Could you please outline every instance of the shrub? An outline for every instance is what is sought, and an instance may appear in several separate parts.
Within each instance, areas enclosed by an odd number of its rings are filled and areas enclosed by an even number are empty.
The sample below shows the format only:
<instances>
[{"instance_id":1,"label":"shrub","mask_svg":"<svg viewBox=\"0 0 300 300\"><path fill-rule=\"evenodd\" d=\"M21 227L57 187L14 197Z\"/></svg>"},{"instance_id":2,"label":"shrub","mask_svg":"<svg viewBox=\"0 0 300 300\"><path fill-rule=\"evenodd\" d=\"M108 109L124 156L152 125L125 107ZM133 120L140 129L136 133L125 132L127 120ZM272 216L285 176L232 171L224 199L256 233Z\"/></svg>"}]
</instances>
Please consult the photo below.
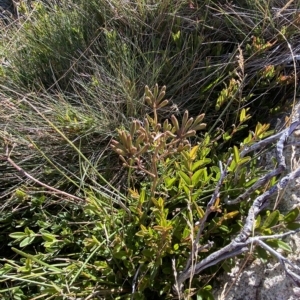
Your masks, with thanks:
<instances>
[{"instance_id":1,"label":"shrub","mask_svg":"<svg viewBox=\"0 0 300 300\"><path fill-rule=\"evenodd\" d=\"M1 156L0 172L7 174L1 178L1 196L4 200L0 221L4 256L0 267L1 293L13 299L36 297L63 299L94 297L134 299L171 298L176 294L176 281L188 268L189 261L195 264L229 245L242 228L252 202L275 184L279 178L274 178L258 187L254 184L266 173L259 165L260 152L242 156L243 149L273 134L268 125L260 122L292 106L294 101L287 102L287 95L295 95L297 76L296 57L289 52L297 41L297 15L295 9L289 14L284 10L279 13L270 9L275 2L269 3L266 10L258 2L242 1L241 7L209 1L140 1L136 3L120 1L78 1L44 5L36 0L33 11L23 6L24 22L4 29L0 49L7 62L1 65L0 137L4 152ZM224 263L212 265L183 283L185 299L198 296L209 300L216 273L230 268L235 262L229 258ZM297 227L295 220L298 214L296 210L284 216L279 211L262 213L257 218L256 233L261 235L272 234L278 229ZM228 201L236 198L247 189L251 200L229 205ZM273 239L269 244L289 250L286 244ZM192 257L196 240L200 245L198 257ZM257 247L257 255L266 260L266 252ZM221 175L227 170L226 178Z\"/></svg>"}]
</instances>

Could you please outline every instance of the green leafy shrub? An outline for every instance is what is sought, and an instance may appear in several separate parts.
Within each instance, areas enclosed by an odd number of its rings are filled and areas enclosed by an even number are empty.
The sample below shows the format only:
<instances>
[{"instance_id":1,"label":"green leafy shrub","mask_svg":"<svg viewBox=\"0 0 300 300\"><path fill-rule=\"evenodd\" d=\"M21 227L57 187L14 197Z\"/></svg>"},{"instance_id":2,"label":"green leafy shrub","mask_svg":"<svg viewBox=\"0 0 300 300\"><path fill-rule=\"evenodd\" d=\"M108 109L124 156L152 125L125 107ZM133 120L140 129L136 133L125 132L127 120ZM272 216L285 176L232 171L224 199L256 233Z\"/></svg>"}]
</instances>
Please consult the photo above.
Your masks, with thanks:
<instances>
[{"instance_id":1,"label":"green leafy shrub","mask_svg":"<svg viewBox=\"0 0 300 300\"><path fill-rule=\"evenodd\" d=\"M148 299L152 293L156 297L171 298L174 273L182 271L190 254L197 231L198 221L202 219L207 212L207 204L221 176L215 149L229 137L225 134L221 139L215 140L214 133L201 135L199 141L195 140L197 130L205 130L204 113L189 119L187 110L180 121L173 115L162 123L158 122L158 111L169 104L164 98L167 88L158 89L157 84L152 93L147 86L145 92L145 101L153 110L153 116L147 115L143 121L133 120L129 129L119 129L117 139L112 141L111 147L119 156L125 167L129 170L128 179L123 181L129 196L113 200L96 192L96 187L90 190L86 188L86 204L81 207L69 204L57 213L51 214L57 210L57 206L42 195L33 196L21 190L16 191L13 198L17 206L25 202L32 207L24 213L12 211L9 215L2 218L1 222L6 225L10 218L18 220L16 224L11 224L10 234L12 250L20 257L19 262L3 258L1 271L2 281L18 280L13 286L2 290L2 292L19 294L42 295L46 297L86 297L90 295L98 295L123 298ZM243 203L227 206L223 199L236 197L255 182L262 172L256 165L255 158L247 157L240 158L240 151L266 135L268 127L258 124L255 131L245 138L240 148L235 146L223 154L223 160L233 153L234 159L228 167L228 176L219 198L214 207L208 209L215 215L204 224L205 229L199 241L201 249L198 259L200 260L229 243L242 227L242 221L251 203ZM201 297L212 298L210 285L218 268L212 267L199 277L190 282L186 292L186 297L196 294ZM298 211L290 212L285 218L274 210L267 218L261 227L259 218L255 226L264 234L272 234L272 228L280 223L293 223L297 216ZM235 127L236 131L251 117L245 109L241 111L239 124ZM268 241L273 248L277 246L289 251L288 245L281 241ZM226 270L233 264L229 259L220 266ZM257 254L265 260L267 254L261 249ZM256 190L251 197L256 197L265 187ZM24 250L17 250L16 245ZM20 228L17 232L12 228Z\"/></svg>"},{"instance_id":2,"label":"green leafy shrub","mask_svg":"<svg viewBox=\"0 0 300 300\"><path fill-rule=\"evenodd\" d=\"M209 211L209 217L204 223L204 230L199 240L201 249L197 258L201 260L228 244L240 230L252 200L275 183L276 179L252 192L249 200L233 205L227 203L254 184L265 172L259 165L259 152L243 158L240 154L244 148L272 134L270 126L260 122L293 105L293 101L287 102L287 97L296 93L297 68L287 66L283 61L290 61L288 37L294 49L297 40L298 18L296 13L277 15L271 10L273 1L264 6L252 1L240 1L240 7L211 1L137 1L63 1L58 5L37 3L32 12L24 7L24 22L6 29L1 34L0 56L6 63L1 64L0 142L5 152L0 154L1 194L3 201L0 218L1 242L0 279L1 293L9 299L28 299L38 297L61 299L75 298L130 299L172 298L176 294L172 288L177 275L186 267L203 216ZM209 268L184 284L184 298L198 297L211 300L215 274L234 266L234 260L228 259L223 263ZM257 220L255 234L270 235L286 228L297 229L297 211L291 211L285 216L276 211L263 213ZM216 203L211 207L207 207L221 175L220 162L224 164L232 154L233 158ZM290 251L284 242L272 239L268 244ZM254 254L265 260L268 256L258 246ZM157 89L160 85L167 84L168 88Z\"/></svg>"}]
</instances>

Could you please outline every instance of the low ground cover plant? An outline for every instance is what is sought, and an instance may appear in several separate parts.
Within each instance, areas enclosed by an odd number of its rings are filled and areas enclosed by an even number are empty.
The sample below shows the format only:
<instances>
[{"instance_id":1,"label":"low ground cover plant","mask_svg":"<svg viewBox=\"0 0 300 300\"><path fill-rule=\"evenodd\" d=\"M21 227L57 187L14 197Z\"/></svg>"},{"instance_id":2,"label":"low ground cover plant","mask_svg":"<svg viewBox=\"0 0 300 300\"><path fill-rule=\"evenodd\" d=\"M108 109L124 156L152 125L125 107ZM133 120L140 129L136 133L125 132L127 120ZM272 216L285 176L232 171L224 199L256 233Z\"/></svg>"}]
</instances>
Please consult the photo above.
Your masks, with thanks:
<instances>
[{"instance_id":1,"label":"low ground cover plant","mask_svg":"<svg viewBox=\"0 0 300 300\"><path fill-rule=\"evenodd\" d=\"M267 197L283 184L279 176L285 169L282 153L283 142L296 128L287 117L281 127L270 126L273 116L292 108L297 94L297 54L298 16L296 4L290 3L289 10L276 0L263 6L258 2L242 1L235 5L210 1L74 1L53 2L43 1L22 2L19 7L19 18L8 25L3 23L0 50L1 59L0 76L1 91L0 132L1 211L0 216L1 244L0 271L0 292L8 299L213 299L213 291L217 286L216 276L234 266L234 257L253 250L252 255L266 261L278 247L287 252L292 250L282 239L286 232L298 230L298 209L283 213L266 207ZM260 162L264 151L276 143L278 151L273 173L264 169ZM254 204L259 202L264 209L253 210ZM298 176L296 170L289 178Z\"/></svg>"}]
</instances>

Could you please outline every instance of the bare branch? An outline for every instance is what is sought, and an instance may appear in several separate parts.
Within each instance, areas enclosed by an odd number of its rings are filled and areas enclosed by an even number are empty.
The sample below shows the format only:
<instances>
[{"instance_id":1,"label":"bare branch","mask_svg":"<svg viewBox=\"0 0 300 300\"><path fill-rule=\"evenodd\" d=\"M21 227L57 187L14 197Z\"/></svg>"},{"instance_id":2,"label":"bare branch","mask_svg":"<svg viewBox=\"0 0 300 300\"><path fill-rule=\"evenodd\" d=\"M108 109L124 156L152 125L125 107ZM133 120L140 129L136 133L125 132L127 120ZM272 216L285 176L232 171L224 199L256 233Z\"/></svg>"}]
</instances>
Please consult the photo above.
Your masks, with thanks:
<instances>
[{"instance_id":1,"label":"bare branch","mask_svg":"<svg viewBox=\"0 0 300 300\"><path fill-rule=\"evenodd\" d=\"M196 239L193 245L192 252L187 262L185 269L177 276L176 285L174 288L178 295L178 289L182 289L184 281L190 278L191 274L198 274L207 268L216 264L228 258L232 258L249 250L249 245L258 244L276 257L283 266L287 274L296 282L300 282L300 276L289 270L286 266L287 263L295 269L296 267L292 264L288 260L264 243L263 240L268 239L285 237L300 231L300 229L280 234L269 236L261 236L251 237L255 219L260 212L268 205L268 201L271 195L286 187L289 181L294 179L300 176L300 167L282 178L277 185L274 186L255 199L248 213L244 226L241 231L230 244L215 252L191 267L191 262L198 253L198 243L207 217L210 213L210 208L215 202L218 196L221 185L227 174L226 170L232 158L229 158L225 171L221 171L221 176L213 195L207 206L206 212L205 216L201 219L200 227L198 231ZM284 144L289 136L293 133L300 124L300 120L290 124L290 127L275 135L259 142L243 150L241 156L265 146L277 140L276 151L278 163L278 167L267 174L254 185L256 189L260 187L274 176L281 174L286 168L285 158L283 155ZM249 196L253 192L254 188L250 189L230 203L239 203Z\"/></svg>"},{"instance_id":2,"label":"bare branch","mask_svg":"<svg viewBox=\"0 0 300 300\"><path fill-rule=\"evenodd\" d=\"M296 130L296 129L300 123L299 121L292 123L288 128L273 136L259 142L247 148L242 151L241 156L242 157L249 152L253 151L265 146L269 143L274 141L273 137L279 138L276 148L276 153L278 164L277 168L264 176L249 188L246 192L239 196L235 199L231 201L226 200L226 203L230 205L239 203L249 198L252 193L260 187L264 185L272 178L282 173L286 168L285 159L283 153L284 144L292 132Z\"/></svg>"}]
</instances>

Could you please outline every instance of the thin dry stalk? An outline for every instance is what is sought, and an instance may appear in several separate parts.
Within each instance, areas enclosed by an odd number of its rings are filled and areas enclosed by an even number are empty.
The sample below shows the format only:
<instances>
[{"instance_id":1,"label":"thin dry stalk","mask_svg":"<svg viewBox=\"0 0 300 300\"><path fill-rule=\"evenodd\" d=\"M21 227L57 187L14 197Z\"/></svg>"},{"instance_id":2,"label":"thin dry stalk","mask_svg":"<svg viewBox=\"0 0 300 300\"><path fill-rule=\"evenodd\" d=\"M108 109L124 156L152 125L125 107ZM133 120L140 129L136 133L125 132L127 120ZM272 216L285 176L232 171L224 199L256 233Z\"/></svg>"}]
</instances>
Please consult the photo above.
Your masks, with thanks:
<instances>
[{"instance_id":1,"label":"thin dry stalk","mask_svg":"<svg viewBox=\"0 0 300 300\"><path fill-rule=\"evenodd\" d=\"M10 157L12 150L9 150L8 146L7 146L5 155L0 156L0 160L2 160L6 161L10 164L23 176L31 180L37 184L53 192L54 192L54 194L63 196L67 198L75 200L76 203L83 203L87 202L85 200L81 198L59 190L48 185L35 178L28 173L15 163Z\"/></svg>"},{"instance_id":2,"label":"thin dry stalk","mask_svg":"<svg viewBox=\"0 0 300 300\"><path fill-rule=\"evenodd\" d=\"M283 11L285 11L294 1L295 0L291 0L289 1L276 13L275 17L279 17Z\"/></svg>"}]
</instances>

